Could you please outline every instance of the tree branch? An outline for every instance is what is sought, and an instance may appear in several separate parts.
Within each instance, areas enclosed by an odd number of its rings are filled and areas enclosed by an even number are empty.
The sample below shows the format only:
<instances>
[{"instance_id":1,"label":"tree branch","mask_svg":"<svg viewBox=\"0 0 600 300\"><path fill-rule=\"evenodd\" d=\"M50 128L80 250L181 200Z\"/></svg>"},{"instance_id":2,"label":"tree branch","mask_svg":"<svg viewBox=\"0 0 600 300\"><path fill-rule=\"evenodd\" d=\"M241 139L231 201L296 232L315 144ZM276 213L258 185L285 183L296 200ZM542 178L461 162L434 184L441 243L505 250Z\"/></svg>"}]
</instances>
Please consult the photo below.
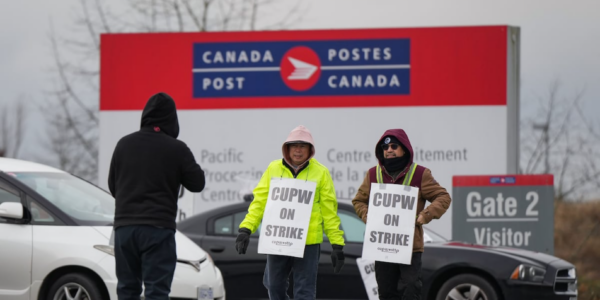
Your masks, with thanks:
<instances>
[{"instance_id":1,"label":"tree branch","mask_svg":"<svg viewBox=\"0 0 600 300\"><path fill-rule=\"evenodd\" d=\"M96 177L98 147L96 142L99 120L98 108L99 64L100 34L104 32L110 33L131 32L184 31L188 30L207 31L216 29L229 30L233 29L244 30L250 18L250 29L259 28L258 9L261 17L268 14L265 9L276 1L268 0L197 0L193 2L189 0L126 0L127 8L116 12L111 11L109 3L98 0L80 0L77 7L78 17L74 22L75 30L93 38L89 39L77 38L60 40L51 26L50 38L55 67L56 86L51 95L54 101L45 108L44 112L48 126L44 141L55 154L61 168L91 180ZM272 14L280 17L281 11L273 11ZM248 1L252 1L252 7L244 5ZM218 10L210 9L216 3ZM0 132L8 128L4 125Z\"/></svg>"},{"instance_id":2,"label":"tree branch","mask_svg":"<svg viewBox=\"0 0 600 300\"><path fill-rule=\"evenodd\" d=\"M90 18L85 0L81 0L80 2L82 5L82 7L84 15L84 21L90 35L95 48L99 50L100 44L99 46L98 36L96 33L92 24L91 18Z\"/></svg>"},{"instance_id":3,"label":"tree branch","mask_svg":"<svg viewBox=\"0 0 600 300\"><path fill-rule=\"evenodd\" d=\"M184 7L185 7L188 14L192 20L198 31L202 31L202 24L199 22L201 22L194 12L189 2L191 1L189 0L183 0Z\"/></svg>"},{"instance_id":4,"label":"tree branch","mask_svg":"<svg viewBox=\"0 0 600 300\"><path fill-rule=\"evenodd\" d=\"M94 112L89 109L75 93L71 86L64 69L64 66L61 61L55 37L52 30L51 41L53 49L54 58L60 78L66 91L71 97L76 104L87 114L90 119L94 121L94 123L98 123L97 117Z\"/></svg>"},{"instance_id":5,"label":"tree branch","mask_svg":"<svg viewBox=\"0 0 600 300\"><path fill-rule=\"evenodd\" d=\"M251 7L250 29L252 31L254 31L256 26L256 21L258 10L258 4L257 0L252 0Z\"/></svg>"},{"instance_id":6,"label":"tree branch","mask_svg":"<svg viewBox=\"0 0 600 300\"><path fill-rule=\"evenodd\" d=\"M184 25L182 15L179 4L178 0L174 0L173 3L173 7L177 18L179 31L182 32L184 31Z\"/></svg>"},{"instance_id":7,"label":"tree branch","mask_svg":"<svg viewBox=\"0 0 600 300\"><path fill-rule=\"evenodd\" d=\"M207 27L208 19L209 8L211 4L212 0L204 0L203 3L202 22L202 26L200 29L201 32L207 31Z\"/></svg>"},{"instance_id":8,"label":"tree branch","mask_svg":"<svg viewBox=\"0 0 600 300\"><path fill-rule=\"evenodd\" d=\"M111 31L109 24L108 24L104 10L99 1L100 0L95 0L96 6L96 8L100 17L101 23L105 33L110 33Z\"/></svg>"}]
</instances>

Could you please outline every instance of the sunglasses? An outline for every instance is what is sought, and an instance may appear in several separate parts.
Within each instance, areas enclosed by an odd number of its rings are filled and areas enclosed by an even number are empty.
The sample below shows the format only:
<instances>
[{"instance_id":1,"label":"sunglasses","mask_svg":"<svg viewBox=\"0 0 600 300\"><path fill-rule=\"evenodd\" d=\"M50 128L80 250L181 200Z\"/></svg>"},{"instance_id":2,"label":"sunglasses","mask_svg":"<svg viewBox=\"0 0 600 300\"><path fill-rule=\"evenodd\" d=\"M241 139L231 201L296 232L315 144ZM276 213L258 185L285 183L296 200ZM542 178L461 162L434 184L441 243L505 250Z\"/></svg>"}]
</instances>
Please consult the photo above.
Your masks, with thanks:
<instances>
[{"instance_id":1,"label":"sunglasses","mask_svg":"<svg viewBox=\"0 0 600 300\"><path fill-rule=\"evenodd\" d=\"M389 146L390 148L391 146L392 150L396 150L400 147L399 146L398 144L384 144L386 145L382 145L383 151L388 150Z\"/></svg>"}]
</instances>

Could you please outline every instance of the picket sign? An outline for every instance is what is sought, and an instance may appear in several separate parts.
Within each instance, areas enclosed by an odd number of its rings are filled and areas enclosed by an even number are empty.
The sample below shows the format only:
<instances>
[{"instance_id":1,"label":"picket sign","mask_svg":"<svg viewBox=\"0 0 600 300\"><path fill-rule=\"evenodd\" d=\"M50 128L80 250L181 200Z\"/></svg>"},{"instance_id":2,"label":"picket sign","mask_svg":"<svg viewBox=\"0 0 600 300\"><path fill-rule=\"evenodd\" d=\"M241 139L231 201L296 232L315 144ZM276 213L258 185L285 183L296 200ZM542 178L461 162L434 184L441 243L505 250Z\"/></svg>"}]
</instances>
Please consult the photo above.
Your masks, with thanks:
<instances>
[{"instance_id":1,"label":"picket sign","mask_svg":"<svg viewBox=\"0 0 600 300\"><path fill-rule=\"evenodd\" d=\"M362 258L367 259L385 262L405 264L410 265L412 256L413 244L419 188L404 185L371 183L371 188L364 243L363 247Z\"/></svg>"},{"instance_id":2,"label":"picket sign","mask_svg":"<svg viewBox=\"0 0 600 300\"><path fill-rule=\"evenodd\" d=\"M373 260L365 259L360 257L356 259L357 265L359 269L369 300L378 300L378 286L376 281L375 270L375 261Z\"/></svg>"},{"instance_id":3,"label":"picket sign","mask_svg":"<svg viewBox=\"0 0 600 300\"><path fill-rule=\"evenodd\" d=\"M258 253L265 254L271 254L289 256L302 258L306 242L316 187L316 182L288 178L272 178L270 184L270 188L264 213L259 238L258 249Z\"/></svg>"}]
</instances>

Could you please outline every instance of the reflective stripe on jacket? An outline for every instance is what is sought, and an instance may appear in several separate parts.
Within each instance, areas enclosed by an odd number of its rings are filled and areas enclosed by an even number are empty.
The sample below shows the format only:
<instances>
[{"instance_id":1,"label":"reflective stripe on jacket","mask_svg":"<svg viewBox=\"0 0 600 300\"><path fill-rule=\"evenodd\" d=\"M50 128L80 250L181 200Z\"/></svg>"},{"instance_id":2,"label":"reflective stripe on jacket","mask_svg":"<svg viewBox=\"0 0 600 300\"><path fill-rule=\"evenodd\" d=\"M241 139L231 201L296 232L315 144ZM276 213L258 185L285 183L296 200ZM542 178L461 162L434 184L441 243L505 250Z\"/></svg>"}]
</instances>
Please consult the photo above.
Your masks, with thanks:
<instances>
[{"instance_id":1,"label":"reflective stripe on jacket","mask_svg":"<svg viewBox=\"0 0 600 300\"><path fill-rule=\"evenodd\" d=\"M316 188L307 237L306 242L307 245L318 244L322 243L324 230L331 244L344 246L343 232L340 228L340 219L337 213L338 205L332 179L328 169L312 157L309 162L308 166L297 175L296 179L316 182ZM254 198L248 209L248 213L240 225L240 228L247 228L252 232L256 231L262 220L268 196L270 183L272 178L294 178L292 173L283 163L282 158L271 162L253 192Z\"/></svg>"}]
</instances>

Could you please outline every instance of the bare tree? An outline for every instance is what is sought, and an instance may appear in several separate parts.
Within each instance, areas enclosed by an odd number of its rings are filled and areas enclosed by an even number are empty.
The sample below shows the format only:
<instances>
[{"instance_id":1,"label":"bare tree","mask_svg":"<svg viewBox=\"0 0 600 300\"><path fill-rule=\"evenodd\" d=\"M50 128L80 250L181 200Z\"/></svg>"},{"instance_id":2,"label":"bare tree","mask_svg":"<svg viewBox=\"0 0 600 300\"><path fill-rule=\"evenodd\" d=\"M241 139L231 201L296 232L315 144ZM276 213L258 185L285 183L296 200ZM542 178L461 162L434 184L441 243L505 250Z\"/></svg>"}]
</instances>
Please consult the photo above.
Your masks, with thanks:
<instances>
[{"instance_id":1,"label":"bare tree","mask_svg":"<svg viewBox=\"0 0 600 300\"><path fill-rule=\"evenodd\" d=\"M555 192L556 199L560 201L568 199L576 200L583 199L600 188L600 147L600 135L597 127L584 115L583 90L569 97L562 96L560 92L560 82L556 81L551 85L548 96L538 98L540 108L537 115L526 119L521 122L521 154L523 158L521 172L527 174L543 173L548 174L554 174Z\"/></svg>"},{"instance_id":2,"label":"bare tree","mask_svg":"<svg viewBox=\"0 0 600 300\"><path fill-rule=\"evenodd\" d=\"M0 107L0 157L10 157L15 158L19 157L20 152L26 129L26 119L27 115L26 104L28 100L26 96L19 96L16 103L11 104Z\"/></svg>"},{"instance_id":3,"label":"bare tree","mask_svg":"<svg viewBox=\"0 0 600 300\"><path fill-rule=\"evenodd\" d=\"M289 5L287 0L130 0L119 2L119 9L114 9L104 1L96 0L79 0L78 16L68 37L63 37L50 28L50 42L54 56L55 88L50 94L49 104L43 107L47 122L47 145L55 157L55 163L61 168L92 181L96 181L98 166L98 135L99 71L100 33L150 32L175 32L274 29L286 28L299 20L299 2L291 9L287 9L282 13L278 8L284 4ZM260 16L276 16L277 21L273 24L259 24Z\"/></svg>"}]
</instances>

